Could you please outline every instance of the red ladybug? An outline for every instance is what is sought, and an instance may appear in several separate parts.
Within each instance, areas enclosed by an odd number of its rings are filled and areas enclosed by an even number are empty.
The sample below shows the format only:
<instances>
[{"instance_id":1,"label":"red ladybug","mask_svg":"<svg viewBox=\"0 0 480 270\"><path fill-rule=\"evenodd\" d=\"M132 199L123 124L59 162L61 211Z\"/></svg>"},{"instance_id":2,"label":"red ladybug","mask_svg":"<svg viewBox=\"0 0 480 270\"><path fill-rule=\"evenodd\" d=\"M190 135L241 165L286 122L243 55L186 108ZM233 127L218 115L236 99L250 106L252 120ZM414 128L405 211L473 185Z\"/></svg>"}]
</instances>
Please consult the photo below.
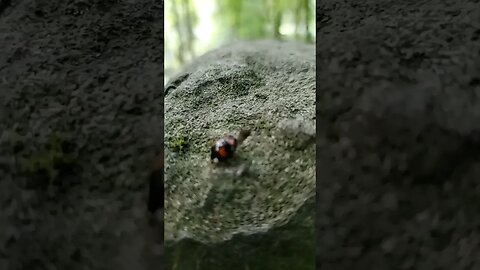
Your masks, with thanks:
<instances>
[{"instance_id":1,"label":"red ladybug","mask_svg":"<svg viewBox=\"0 0 480 270\"><path fill-rule=\"evenodd\" d=\"M227 137L217 140L213 146L212 144L211 151L211 160L214 162L224 161L232 157L237 147L237 139L232 135L227 136Z\"/></svg>"}]
</instances>

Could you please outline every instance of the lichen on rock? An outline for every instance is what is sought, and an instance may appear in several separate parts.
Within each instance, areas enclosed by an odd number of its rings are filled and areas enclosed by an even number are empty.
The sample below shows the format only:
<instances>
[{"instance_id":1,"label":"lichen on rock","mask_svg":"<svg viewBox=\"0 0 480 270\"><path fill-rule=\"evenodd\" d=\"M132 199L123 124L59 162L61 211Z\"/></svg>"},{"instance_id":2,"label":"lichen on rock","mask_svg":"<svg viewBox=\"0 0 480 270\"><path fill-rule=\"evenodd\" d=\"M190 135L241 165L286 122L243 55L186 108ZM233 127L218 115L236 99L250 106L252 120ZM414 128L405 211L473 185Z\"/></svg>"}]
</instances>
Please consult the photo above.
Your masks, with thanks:
<instances>
[{"instance_id":1,"label":"lichen on rock","mask_svg":"<svg viewBox=\"0 0 480 270\"><path fill-rule=\"evenodd\" d=\"M165 144L165 241L178 240L185 237L208 243L223 241L238 233L250 234L281 225L288 221L306 201L315 195L315 51L313 46L293 42L257 41L237 43L218 49L199 58L180 73L181 80L174 77L175 86L165 88L170 90L165 97L165 141L173 141L177 138L188 138L188 147L180 152ZM213 165L209 159L210 142L227 134L237 135L244 127L251 130L250 136L238 147L235 157L226 164Z\"/></svg>"}]
</instances>

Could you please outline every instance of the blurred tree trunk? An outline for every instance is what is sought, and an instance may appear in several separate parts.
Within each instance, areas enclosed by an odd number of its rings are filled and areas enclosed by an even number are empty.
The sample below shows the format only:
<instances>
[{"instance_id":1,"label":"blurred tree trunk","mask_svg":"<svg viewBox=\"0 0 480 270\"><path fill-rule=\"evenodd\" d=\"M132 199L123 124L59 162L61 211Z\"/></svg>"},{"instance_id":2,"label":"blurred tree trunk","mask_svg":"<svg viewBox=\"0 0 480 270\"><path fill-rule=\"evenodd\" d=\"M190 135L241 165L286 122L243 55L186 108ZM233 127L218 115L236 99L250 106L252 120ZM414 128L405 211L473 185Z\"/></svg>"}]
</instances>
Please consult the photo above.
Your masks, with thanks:
<instances>
[{"instance_id":1,"label":"blurred tree trunk","mask_svg":"<svg viewBox=\"0 0 480 270\"><path fill-rule=\"evenodd\" d=\"M302 2L298 1L295 6L295 12L294 16L295 24L295 38L299 40L300 34L299 35L300 30L300 26L302 17Z\"/></svg>"},{"instance_id":2,"label":"blurred tree trunk","mask_svg":"<svg viewBox=\"0 0 480 270\"><path fill-rule=\"evenodd\" d=\"M235 31L239 31L239 30L241 27L241 16L242 8L241 1L235 0L234 3L234 11L236 11L234 17L234 27Z\"/></svg>"},{"instance_id":3,"label":"blurred tree trunk","mask_svg":"<svg viewBox=\"0 0 480 270\"><path fill-rule=\"evenodd\" d=\"M184 13L185 17L186 37L186 46L190 55L192 59L195 57L194 47L195 35L194 37L193 24L194 11L191 7L191 1L189 0L183 0Z\"/></svg>"},{"instance_id":4,"label":"blurred tree trunk","mask_svg":"<svg viewBox=\"0 0 480 270\"><path fill-rule=\"evenodd\" d=\"M282 15L283 15L281 10L277 10L275 11L274 22L274 38L280 40L281 38L280 28L282 23Z\"/></svg>"},{"instance_id":5,"label":"blurred tree trunk","mask_svg":"<svg viewBox=\"0 0 480 270\"><path fill-rule=\"evenodd\" d=\"M180 64L183 64L185 61L184 53L185 47L184 43L183 38L181 23L181 18L178 11L177 4L175 0L173 0L172 2L171 0L172 8L172 12L174 19L174 26L176 29L178 37L178 47L175 53L175 55Z\"/></svg>"},{"instance_id":6,"label":"blurred tree trunk","mask_svg":"<svg viewBox=\"0 0 480 270\"><path fill-rule=\"evenodd\" d=\"M309 26L310 20L310 0L303 0L304 2L305 20L306 42L311 42L313 41L312 36L310 32Z\"/></svg>"}]
</instances>

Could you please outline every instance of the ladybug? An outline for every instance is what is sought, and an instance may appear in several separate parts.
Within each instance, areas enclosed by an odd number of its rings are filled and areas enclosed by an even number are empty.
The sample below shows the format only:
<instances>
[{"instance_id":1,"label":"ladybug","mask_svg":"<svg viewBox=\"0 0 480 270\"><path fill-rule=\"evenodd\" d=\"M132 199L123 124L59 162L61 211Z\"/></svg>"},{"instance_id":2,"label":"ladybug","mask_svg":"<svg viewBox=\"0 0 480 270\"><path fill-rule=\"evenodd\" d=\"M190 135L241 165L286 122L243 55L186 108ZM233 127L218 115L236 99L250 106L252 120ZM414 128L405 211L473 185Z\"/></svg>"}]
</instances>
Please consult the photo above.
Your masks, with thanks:
<instances>
[{"instance_id":1,"label":"ladybug","mask_svg":"<svg viewBox=\"0 0 480 270\"><path fill-rule=\"evenodd\" d=\"M227 137L217 140L214 145L211 146L211 158L212 162L216 162L225 161L233 156L237 147L238 142L236 138L232 135L227 136Z\"/></svg>"}]
</instances>

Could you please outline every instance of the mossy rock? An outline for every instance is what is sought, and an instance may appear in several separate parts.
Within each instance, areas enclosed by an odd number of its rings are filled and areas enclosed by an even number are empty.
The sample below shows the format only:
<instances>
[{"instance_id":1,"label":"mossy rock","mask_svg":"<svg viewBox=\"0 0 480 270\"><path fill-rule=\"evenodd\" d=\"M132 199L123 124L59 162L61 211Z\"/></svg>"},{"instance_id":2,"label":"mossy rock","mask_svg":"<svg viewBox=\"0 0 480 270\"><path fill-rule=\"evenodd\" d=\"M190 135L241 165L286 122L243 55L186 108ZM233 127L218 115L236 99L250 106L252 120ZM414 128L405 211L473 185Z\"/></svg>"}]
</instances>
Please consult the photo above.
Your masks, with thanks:
<instances>
[{"instance_id":1,"label":"mossy rock","mask_svg":"<svg viewBox=\"0 0 480 270\"><path fill-rule=\"evenodd\" d=\"M236 234L261 232L286 223L306 201L315 195L315 50L313 45L289 42L259 41L238 43L218 49L199 58L168 84L165 99L165 138L167 143L165 149L165 241L176 240L186 237L207 243L219 242L230 239ZM229 133L237 134L244 128L251 129L251 134L239 147L235 157L226 164L214 166L209 159L210 142ZM178 151L179 137L188 142L188 147Z\"/></svg>"},{"instance_id":2,"label":"mossy rock","mask_svg":"<svg viewBox=\"0 0 480 270\"><path fill-rule=\"evenodd\" d=\"M189 144L188 138L185 136L179 136L181 137L173 138L168 142L168 146L172 151L177 152L182 152L186 150L188 148Z\"/></svg>"},{"instance_id":3,"label":"mossy rock","mask_svg":"<svg viewBox=\"0 0 480 270\"><path fill-rule=\"evenodd\" d=\"M46 144L37 152L23 158L22 166L24 173L30 177L30 181L28 182L28 186L33 187L38 187L42 188L53 185L62 186L66 184L61 182L61 176L71 170L72 170L76 160L75 158L74 145L65 135L57 134L52 134L49 138Z\"/></svg>"},{"instance_id":4,"label":"mossy rock","mask_svg":"<svg viewBox=\"0 0 480 270\"><path fill-rule=\"evenodd\" d=\"M228 241L212 244L205 244L189 239L184 239L167 248L165 256L165 269L189 269L198 269L221 270L225 269L236 270L275 270L282 269L311 270L315 269L315 229L314 222L315 212L314 197L310 202L306 203L290 220L287 224L270 230L264 233L252 235L236 235Z\"/></svg>"}]
</instances>

